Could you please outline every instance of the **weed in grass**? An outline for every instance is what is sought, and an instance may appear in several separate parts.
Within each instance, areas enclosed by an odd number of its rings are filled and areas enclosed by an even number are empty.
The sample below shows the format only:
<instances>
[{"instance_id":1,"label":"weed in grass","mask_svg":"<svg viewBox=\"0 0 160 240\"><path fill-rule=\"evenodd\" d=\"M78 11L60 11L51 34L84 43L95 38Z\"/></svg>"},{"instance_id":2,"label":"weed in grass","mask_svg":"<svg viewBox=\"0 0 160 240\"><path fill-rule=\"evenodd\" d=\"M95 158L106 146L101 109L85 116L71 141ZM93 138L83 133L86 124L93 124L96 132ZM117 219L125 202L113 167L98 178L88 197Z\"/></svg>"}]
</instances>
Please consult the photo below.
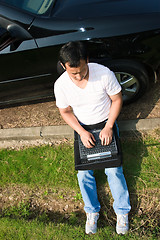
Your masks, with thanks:
<instances>
[{"instance_id":1,"label":"weed in grass","mask_svg":"<svg viewBox=\"0 0 160 240\"><path fill-rule=\"evenodd\" d=\"M74 197L75 201L77 201L82 200L82 196L81 193L76 193L76 195Z\"/></svg>"},{"instance_id":2,"label":"weed in grass","mask_svg":"<svg viewBox=\"0 0 160 240\"><path fill-rule=\"evenodd\" d=\"M21 202L16 206L11 206L11 207L4 210L3 212L3 216L6 217L17 218L21 218L28 219L30 216L30 205L29 203Z\"/></svg>"}]
</instances>

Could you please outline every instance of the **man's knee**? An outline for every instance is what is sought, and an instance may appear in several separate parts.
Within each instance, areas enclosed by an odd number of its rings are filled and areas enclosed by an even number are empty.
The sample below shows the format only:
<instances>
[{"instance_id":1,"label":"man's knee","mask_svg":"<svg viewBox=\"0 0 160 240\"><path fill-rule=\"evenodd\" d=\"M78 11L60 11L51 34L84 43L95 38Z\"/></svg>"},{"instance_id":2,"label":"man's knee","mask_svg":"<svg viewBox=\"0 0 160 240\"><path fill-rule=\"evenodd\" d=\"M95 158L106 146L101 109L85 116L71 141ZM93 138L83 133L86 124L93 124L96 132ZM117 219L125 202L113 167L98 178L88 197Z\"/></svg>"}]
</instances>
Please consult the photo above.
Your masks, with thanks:
<instances>
[{"instance_id":1,"label":"man's knee","mask_svg":"<svg viewBox=\"0 0 160 240\"><path fill-rule=\"evenodd\" d=\"M77 178L78 176L78 181L80 182L88 180L93 177L93 171L91 170L87 170L83 171L78 171Z\"/></svg>"},{"instance_id":2,"label":"man's knee","mask_svg":"<svg viewBox=\"0 0 160 240\"><path fill-rule=\"evenodd\" d=\"M108 175L113 175L113 176L117 175L115 176L123 174L123 169L121 165L120 167L110 168L105 168L105 173L108 177Z\"/></svg>"}]
</instances>

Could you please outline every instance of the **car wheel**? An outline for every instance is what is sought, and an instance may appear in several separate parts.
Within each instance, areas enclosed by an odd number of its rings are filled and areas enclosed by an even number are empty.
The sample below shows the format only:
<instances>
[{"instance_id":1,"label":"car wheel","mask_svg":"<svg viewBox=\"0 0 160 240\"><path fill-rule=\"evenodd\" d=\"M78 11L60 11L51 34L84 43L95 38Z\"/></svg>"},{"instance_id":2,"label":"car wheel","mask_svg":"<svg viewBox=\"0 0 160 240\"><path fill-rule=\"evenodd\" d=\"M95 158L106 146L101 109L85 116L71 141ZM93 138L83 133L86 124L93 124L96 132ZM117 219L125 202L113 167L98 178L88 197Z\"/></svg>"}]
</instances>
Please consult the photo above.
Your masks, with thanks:
<instances>
[{"instance_id":1,"label":"car wheel","mask_svg":"<svg viewBox=\"0 0 160 240\"><path fill-rule=\"evenodd\" d=\"M115 74L122 88L122 92L124 104L127 104L133 102L138 99L144 94L147 89L149 85L149 78L146 70L142 64L129 60L120 60L118 61L113 61L106 64L105 65L111 69Z\"/></svg>"}]
</instances>

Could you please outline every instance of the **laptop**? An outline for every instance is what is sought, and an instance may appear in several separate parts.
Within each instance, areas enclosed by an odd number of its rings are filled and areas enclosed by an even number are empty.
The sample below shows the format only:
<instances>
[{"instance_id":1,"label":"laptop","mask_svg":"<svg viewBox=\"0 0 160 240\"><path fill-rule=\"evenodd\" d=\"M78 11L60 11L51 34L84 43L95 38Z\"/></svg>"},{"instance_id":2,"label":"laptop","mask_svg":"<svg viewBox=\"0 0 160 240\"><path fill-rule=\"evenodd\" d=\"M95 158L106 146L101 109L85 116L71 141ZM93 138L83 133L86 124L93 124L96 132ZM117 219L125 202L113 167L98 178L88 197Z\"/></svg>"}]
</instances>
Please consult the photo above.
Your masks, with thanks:
<instances>
[{"instance_id":1,"label":"laptop","mask_svg":"<svg viewBox=\"0 0 160 240\"><path fill-rule=\"evenodd\" d=\"M99 138L99 134L103 128L105 124L105 122L103 122L98 124L92 125L82 125L85 129L93 134L96 140L95 145L93 148L86 148L83 144L79 135L75 132L74 135L74 148L75 168L77 170L90 170L107 168L112 167L117 167L121 166L122 162L122 154L120 144L120 140L117 132L117 128L115 124L113 128L113 133L112 142L108 145L101 145L101 141Z\"/></svg>"}]
</instances>

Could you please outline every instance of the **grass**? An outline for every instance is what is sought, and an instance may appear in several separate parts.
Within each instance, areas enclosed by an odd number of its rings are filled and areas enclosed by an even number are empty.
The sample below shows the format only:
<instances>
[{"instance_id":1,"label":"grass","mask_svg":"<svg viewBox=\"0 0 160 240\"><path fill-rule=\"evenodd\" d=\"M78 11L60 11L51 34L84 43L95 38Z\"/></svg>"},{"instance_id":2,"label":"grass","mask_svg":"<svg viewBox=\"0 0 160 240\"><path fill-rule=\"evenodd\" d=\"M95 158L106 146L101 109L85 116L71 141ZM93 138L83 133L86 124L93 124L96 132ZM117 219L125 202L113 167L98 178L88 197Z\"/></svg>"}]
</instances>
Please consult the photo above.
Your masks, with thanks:
<instances>
[{"instance_id":1,"label":"grass","mask_svg":"<svg viewBox=\"0 0 160 240\"><path fill-rule=\"evenodd\" d=\"M50 187L57 186L75 188L77 184L77 181L75 181L76 176L76 172L74 170L73 150L73 146L68 144L66 145L60 145L53 148L49 146L44 146L33 148L29 148L22 151L2 150L0 153L1 170L1 174L0 185L3 186L6 184L16 183L17 184L26 184L32 187L37 186L46 186Z\"/></svg>"},{"instance_id":2,"label":"grass","mask_svg":"<svg viewBox=\"0 0 160 240\"><path fill-rule=\"evenodd\" d=\"M159 235L159 219L160 215L159 196L159 177L160 173L159 160L160 155L159 130L154 134L143 137L138 137L127 140L122 139L123 159L124 172L129 189L132 208L130 215L130 232L125 236L118 236L115 232L115 227L116 219L112 207L113 200L104 174L102 170L95 172L98 188L98 193L102 208L100 219L98 223L98 231L96 235L92 236L88 236L84 234L85 216L83 209L83 204L77 181L76 172L74 168L73 144L70 143L57 146L48 146L34 147L17 151L13 150L0 150L0 186L1 190L0 197L2 200L0 204L0 239L7 240L14 239L27 240L74 239L103 239L158 239ZM50 209L54 200L57 205ZM70 210L61 210L66 207Z\"/></svg>"}]
</instances>

